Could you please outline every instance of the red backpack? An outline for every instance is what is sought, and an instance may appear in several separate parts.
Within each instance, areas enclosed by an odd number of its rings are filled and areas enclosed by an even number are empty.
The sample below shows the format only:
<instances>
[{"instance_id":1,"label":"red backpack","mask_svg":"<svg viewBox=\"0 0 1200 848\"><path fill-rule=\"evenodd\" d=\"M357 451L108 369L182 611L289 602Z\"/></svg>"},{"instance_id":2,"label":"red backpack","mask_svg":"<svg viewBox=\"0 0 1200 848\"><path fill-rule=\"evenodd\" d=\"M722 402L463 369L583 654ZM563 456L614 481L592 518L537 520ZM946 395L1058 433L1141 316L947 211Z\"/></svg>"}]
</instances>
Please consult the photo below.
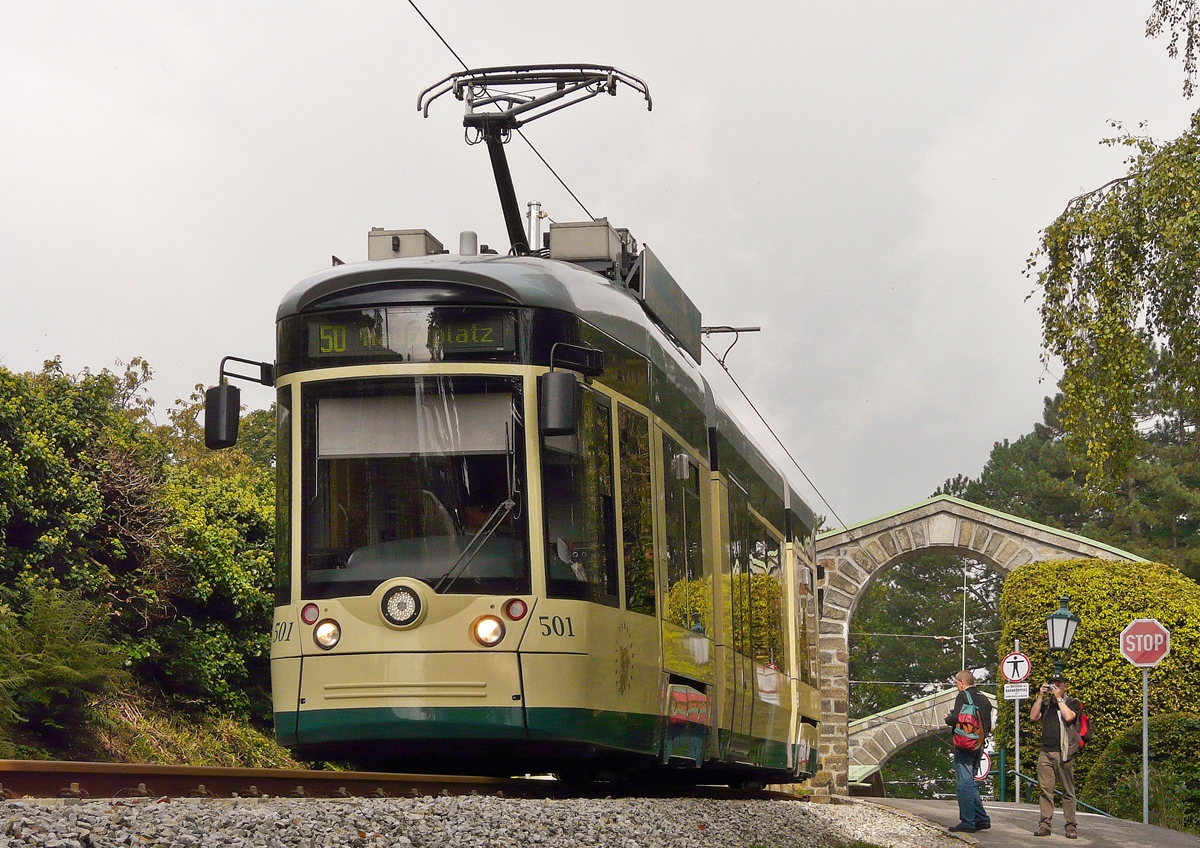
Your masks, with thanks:
<instances>
[{"instance_id":1,"label":"red backpack","mask_svg":"<svg viewBox=\"0 0 1200 848\"><path fill-rule=\"evenodd\" d=\"M953 743L955 747L970 751L977 751L982 749L984 741L984 734L978 710L969 691L964 691L967 701L961 708L957 717L953 737Z\"/></svg>"},{"instance_id":2,"label":"red backpack","mask_svg":"<svg viewBox=\"0 0 1200 848\"><path fill-rule=\"evenodd\" d=\"M1090 740L1091 736L1090 731L1090 724L1088 716L1083 711L1083 706L1081 702L1079 706L1078 723L1078 728L1080 736L1080 749L1082 750Z\"/></svg>"}]
</instances>

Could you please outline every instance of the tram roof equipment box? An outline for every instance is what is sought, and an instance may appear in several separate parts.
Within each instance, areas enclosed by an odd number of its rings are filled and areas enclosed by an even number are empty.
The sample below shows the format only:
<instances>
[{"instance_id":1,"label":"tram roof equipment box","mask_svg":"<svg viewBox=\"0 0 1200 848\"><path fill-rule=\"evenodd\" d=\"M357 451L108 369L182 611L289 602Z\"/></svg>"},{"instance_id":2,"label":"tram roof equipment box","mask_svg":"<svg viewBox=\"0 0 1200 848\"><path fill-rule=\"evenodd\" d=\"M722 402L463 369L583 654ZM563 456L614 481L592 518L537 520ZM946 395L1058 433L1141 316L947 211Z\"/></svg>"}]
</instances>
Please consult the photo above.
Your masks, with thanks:
<instances>
[{"instance_id":1,"label":"tram roof equipment box","mask_svg":"<svg viewBox=\"0 0 1200 848\"><path fill-rule=\"evenodd\" d=\"M627 231L612 228L606 217L591 221L551 223L549 239L550 258L574 263L614 277L617 283L624 282L641 301L646 312L673 337L694 360L699 362L702 354L701 331L701 313L657 257L647 248L643 248L634 264L632 254L637 252L637 244Z\"/></svg>"},{"instance_id":2,"label":"tram roof equipment box","mask_svg":"<svg viewBox=\"0 0 1200 848\"><path fill-rule=\"evenodd\" d=\"M446 252L441 242L424 229L389 230L372 227L368 235L368 260L375 260L426 256Z\"/></svg>"}]
</instances>

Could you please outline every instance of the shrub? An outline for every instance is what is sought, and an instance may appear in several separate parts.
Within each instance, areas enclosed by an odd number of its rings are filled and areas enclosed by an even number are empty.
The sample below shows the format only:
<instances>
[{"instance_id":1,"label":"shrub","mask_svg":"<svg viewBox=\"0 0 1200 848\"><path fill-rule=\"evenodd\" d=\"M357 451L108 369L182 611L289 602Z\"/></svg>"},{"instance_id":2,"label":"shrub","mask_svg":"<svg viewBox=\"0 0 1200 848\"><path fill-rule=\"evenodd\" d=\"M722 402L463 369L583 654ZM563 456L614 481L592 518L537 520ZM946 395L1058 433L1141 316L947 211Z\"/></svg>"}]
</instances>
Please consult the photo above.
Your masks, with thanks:
<instances>
[{"instance_id":1,"label":"shrub","mask_svg":"<svg viewBox=\"0 0 1200 848\"><path fill-rule=\"evenodd\" d=\"M1200 773L1195 765L1200 759L1200 714L1176 712L1152 716L1149 722L1150 812L1151 824L1200 834ZM1099 757L1088 774L1081 796L1085 801L1122 818L1140 821L1142 816L1142 726L1139 720L1115 737Z\"/></svg>"},{"instance_id":2,"label":"shrub","mask_svg":"<svg viewBox=\"0 0 1200 848\"><path fill-rule=\"evenodd\" d=\"M998 654L1007 654L1016 637L1032 662L1031 689L1035 688L1052 673L1044 620L1056 608L1063 593L1071 596L1070 608L1081 620L1065 667L1073 695L1082 701L1091 721L1093 739L1080 756L1076 774L1085 775L1112 739L1141 718L1141 673L1120 655L1119 632L1135 618L1156 618L1171 631L1171 652L1159 666L1150 670L1150 714L1177 710L1180 704L1196 704L1200 698L1200 618L1194 614L1200 607L1200 585L1170 566L1154 563L1099 560L1062 560L1024 564L1006 578L1000 601L1001 634ZM1029 701L1021 701L1024 712L1022 737L1023 773L1031 776L1040 746L1040 726L1028 721ZM1013 701L1000 701L996 744L1012 748Z\"/></svg>"},{"instance_id":3,"label":"shrub","mask_svg":"<svg viewBox=\"0 0 1200 848\"><path fill-rule=\"evenodd\" d=\"M0 687L5 693L5 703L0 705L0 723L6 724L9 731L38 740L47 747L63 751L70 747L72 733L86 723L88 702L95 696L115 691L126 678L122 656L107 640L107 611L74 593L61 590L32 589L25 610L17 616L6 606L0 618Z\"/></svg>"}]
</instances>

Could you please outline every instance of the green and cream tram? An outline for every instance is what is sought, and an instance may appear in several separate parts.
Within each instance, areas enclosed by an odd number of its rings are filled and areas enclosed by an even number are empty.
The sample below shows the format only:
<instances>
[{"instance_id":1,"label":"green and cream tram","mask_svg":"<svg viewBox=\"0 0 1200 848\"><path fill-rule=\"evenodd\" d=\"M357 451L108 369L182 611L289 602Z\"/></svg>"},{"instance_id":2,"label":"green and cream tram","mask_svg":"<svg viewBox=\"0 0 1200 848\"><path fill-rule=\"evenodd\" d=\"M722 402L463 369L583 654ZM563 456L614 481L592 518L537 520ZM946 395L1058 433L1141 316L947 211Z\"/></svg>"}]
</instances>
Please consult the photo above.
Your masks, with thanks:
<instances>
[{"instance_id":1,"label":"green and cream tram","mask_svg":"<svg viewBox=\"0 0 1200 848\"><path fill-rule=\"evenodd\" d=\"M714 395L699 371L699 314L652 254L600 220L553 228L542 256L449 254L425 231L371 231L369 261L338 266L304 280L284 298L277 315L277 363L263 368L277 387L278 433L277 579L271 664L277 739L301 756L415 771L507 775L535 771L580 778L622 774L716 782L791 781L815 772L820 705L815 672L812 513ZM236 397L208 414L217 445L236 439Z\"/></svg>"}]
</instances>

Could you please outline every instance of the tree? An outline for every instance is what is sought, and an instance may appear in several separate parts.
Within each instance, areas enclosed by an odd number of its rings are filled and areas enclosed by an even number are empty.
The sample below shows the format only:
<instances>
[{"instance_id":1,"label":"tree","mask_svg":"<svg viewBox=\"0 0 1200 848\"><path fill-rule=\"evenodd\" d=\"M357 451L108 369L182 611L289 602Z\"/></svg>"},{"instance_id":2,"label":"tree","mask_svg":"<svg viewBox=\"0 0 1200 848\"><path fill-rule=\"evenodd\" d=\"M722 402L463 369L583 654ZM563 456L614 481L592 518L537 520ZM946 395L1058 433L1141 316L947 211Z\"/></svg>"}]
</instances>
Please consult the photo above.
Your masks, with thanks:
<instances>
[{"instance_id":1,"label":"tree","mask_svg":"<svg viewBox=\"0 0 1200 848\"><path fill-rule=\"evenodd\" d=\"M1198 15L1195 0L1155 0L1151 14L1147 21L1146 32L1147 37L1158 37L1165 28L1169 30L1170 36L1167 49L1168 55L1175 59L1179 54L1179 37L1184 35L1183 61L1185 77L1183 88L1184 96L1190 98L1194 92L1197 69L1196 58L1197 52L1200 48L1200 15Z\"/></svg>"},{"instance_id":2,"label":"tree","mask_svg":"<svg viewBox=\"0 0 1200 848\"><path fill-rule=\"evenodd\" d=\"M1200 576L1200 455L1189 441L1180 444L1178 427L1159 426L1137 436L1137 452L1118 487L1089 495L1085 490L1085 472L1075 470L1058 412L1063 397L1046 398L1042 423L1035 424L1032 431L1013 442L996 442L981 475L974 480L961 475L947 481L938 491L1057 528L1075 532L1153 560L1171 564L1193 578Z\"/></svg>"},{"instance_id":3,"label":"tree","mask_svg":"<svg viewBox=\"0 0 1200 848\"><path fill-rule=\"evenodd\" d=\"M997 605L1001 581L983 565L951 555L929 554L896 566L878 578L859 602L850 636L849 673L853 683L850 694L849 714L853 719L882 711L952 686L953 675L962 668L961 637L964 567L968 573L967 668L994 668L996 661L994 635L998 630Z\"/></svg>"},{"instance_id":4,"label":"tree","mask_svg":"<svg viewBox=\"0 0 1200 848\"><path fill-rule=\"evenodd\" d=\"M165 425L155 424L144 388L153 375L148 364L136 358L120 373L67 375L56 359L35 374L16 374L0 367L0 581L5 599L19 615L39 592L62 588L101 608L110 619L111 635L139 679L152 684L181 705L270 724L268 638L272 608L274 513L274 411L258 411L247 415L248 444L254 456L236 448L216 453L204 449L198 419L200 397L175 404Z\"/></svg>"},{"instance_id":5,"label":"tree","mask_svg":"<svg viewBox=\"0 0 1200 848\"><path fill-rule=\"evenodd\" d=\"M1174 432L1179 442L1196 447L1200 408L1200 250L1200 116L1197 112L1188 131L1170 143L1124 132L1106 142L1131 149L1127 174L1072 200L1061 215L1043 231L1041 244L1028 263L1045 298L1040 308L1045 358L1056 356L1063 360L1061 418L1068 450L1085 473L1085 491L1091 498L1117 487L1139 451L1139 428Z\"/></svg>"}]
</instances>

